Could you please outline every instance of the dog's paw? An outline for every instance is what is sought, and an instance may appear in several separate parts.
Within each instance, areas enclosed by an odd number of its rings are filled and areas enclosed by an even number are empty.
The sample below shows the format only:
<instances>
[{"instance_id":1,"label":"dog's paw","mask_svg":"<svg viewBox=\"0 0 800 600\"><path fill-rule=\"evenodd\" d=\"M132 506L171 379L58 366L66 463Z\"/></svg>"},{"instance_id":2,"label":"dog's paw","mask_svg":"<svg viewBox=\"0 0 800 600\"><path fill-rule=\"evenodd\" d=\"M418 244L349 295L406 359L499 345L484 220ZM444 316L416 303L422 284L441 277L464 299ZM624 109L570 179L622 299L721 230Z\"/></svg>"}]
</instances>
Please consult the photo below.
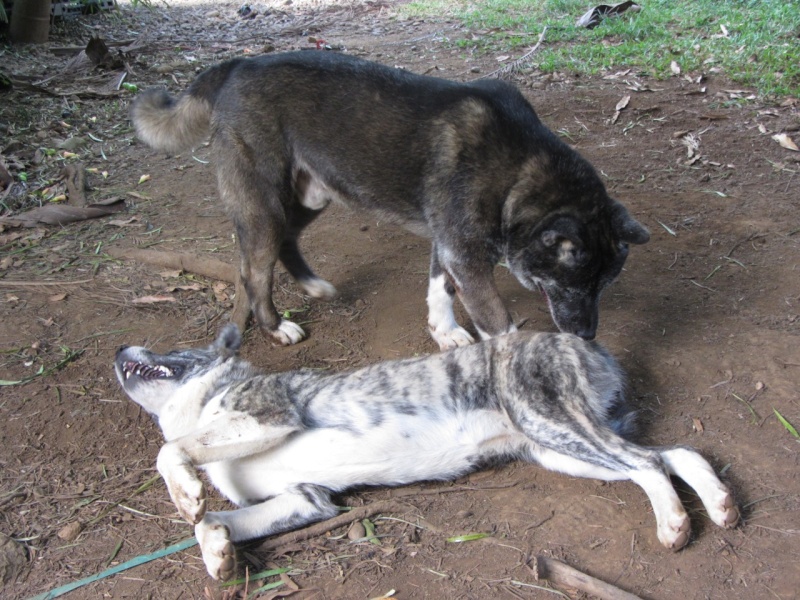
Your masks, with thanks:
<instances>
[{"instance_id":1,"label":"dog's paw","mask_svg":"<svg viewBox=\"0 0 800 600\"><path fill-rule=\"evenodd\" d=\"M431 335L442 351L473 344L475 340L464 328L457 326L455 328L444 330L429 326Z\"/></svg>"},{"instance_id":2,"label":"dog's paw","mask_svg":"<svg viewBox=\"0 0 800 600\"><path fill-rule=\"evenodd\" d=\"M213 524L202 521L195 526L195 534L201 548L202 556L208 572L211 577L217 580L226 581L234 575L236 566L235 549L230 539L229 529L224 525L219 523Z\"/></svg>"},{"instance_id":3,"label":"dog's paw","mask_svg":"<svg viewBox=\"0 0 800 600\"><path fill-rule=\"evenodd\" d=\"M164 479L171 498L182 518L194 526L204 517L206 510L206 494L204 486L194 469L175 444L170 443L162 447L157 459L157 469Z\"/></svg>"},{"instance_id":4,"label":"dog's paw","mask_svg":"<svg viewBox=\"0 0 800 600\"><path fill-rule=\"evenodd\" d=\"M282 319L278 328L268 332L276 344L286 346L296 344L305 338L305 333L303 329L294 322Z\"/></svg>"},{"instance_id":5,"label":"dog's paw","mask_svg":"<svg viewBox=\"0 0 800 600\"><path fill-rule=\"evenodd\" d=\"M725 489L721 498L713 505L707 507L708 514L712 521L719 526L725 528L731 528L735 527L739 520L740 514L731 494Z\"/></svg>"},{"instance_id":6,"label":"dog's paw","mask_svg":"<svg viewBox=\"0 0 800 600\"><path fill-rule=\"evenodd\" d=\"M190 524L194 525L200 522L204 516L206 512L207 501L205 488L203 484L196 476L191 476L179 481L175 478L171 478L167 480L168 489L172 500L182 518Z\"/></svg>"},{"instance_id":7,"label":"dog's paw","mask_svg":"<svg viewBox=\"0 0 800 600\"><path fill-rule=\"evenodd\" d=\"M313 298L328 300L335 298L337 294L336 288L329 282L320 278L317 278L298 282L307 294Z\"/></svg>"},{"instance_id":8,"label":"dog's paw","mask_svg":"<svg viewBox=\"0 0 800 600\"><path fill-rule=\"evenodd\" d=\"M688 515L684 512L673 515L663 527L659 523L658 536L661 543L666 547L674 551L678 551L687 545L690 539L691 529L690 521Z\"/></svg>"}]
</instances>

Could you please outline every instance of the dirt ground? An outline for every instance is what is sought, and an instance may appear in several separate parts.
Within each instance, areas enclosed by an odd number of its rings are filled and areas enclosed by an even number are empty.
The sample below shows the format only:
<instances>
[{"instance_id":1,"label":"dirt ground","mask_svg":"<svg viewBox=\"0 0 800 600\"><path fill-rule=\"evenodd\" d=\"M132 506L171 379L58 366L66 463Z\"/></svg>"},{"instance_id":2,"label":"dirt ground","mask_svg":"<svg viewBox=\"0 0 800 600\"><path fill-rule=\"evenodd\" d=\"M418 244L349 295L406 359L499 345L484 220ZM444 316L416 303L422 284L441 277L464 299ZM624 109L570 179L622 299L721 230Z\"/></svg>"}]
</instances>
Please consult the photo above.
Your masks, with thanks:
<instances>
[{"instance_id":1,"label":"dirt ground","mask_svg":"<svg viewBox=\"0 0 800 600\"><path fill-rule=\"evenodd\" d=\"M647 599L791 599L800 597L800 446L774 412L800 427L800 277L800 160L770 137L777 132L800 138L800 105L787 98L760 99L717 74L691 73L655 81L624 70L592 78L538 73L533 62L503 76L519 85L547 124L587 157L604 176L610 192L653 232L650 244L633 248L624 272L603 297L599 337L629 372L632 400L641 410L646 443L692 445L704 453L734 491L743 523L731 532L715 528L690 490L678 484L693 520L693 542L683 551L669 554L657 542L653 514L643 491L633 484L573 479L514 463L448 483L425 483L407 488L358 490L339 498L340 505L357 506L394 498L403 510L372 517L381 543L350 544L343 529L267 553L254 543L242 550L251 570L272 566L291 568L284 585L271 592L318 599L417 598L552 598L532 576L531 556L547 555ZM56 47L85 45L90 35L140 45L128 54L128 83L183 89L197 70L231 56L322 45L418 72L461 80L484 76L507 63L469 43L485 34L448 21L404 19L393 2L258 4L256 18L242 19L237 2L195 6L179 0L167 11L124 8L119 16L84 17L57 26L49 45L41 48L2 48L2 70L19 81L40 82L52 92L78 91L59 97L19 87L0 96L0 156L12 174L28 172L28 189L42 189L66 163L86 166L91 201L124 198L125 212L66 225L0 229L0 379L5 381L0 398L0 532L16 540L25 560L2 589L3 598L26 599L190 537L192 529L179 519L153 466L162 438L151 418L121 395L111 367L115 350L120 344L147 344L164 349L207 343L230 313L234 288L226 283L144 262L112 259L120 249L145 249L236 262L231 226L218 202L207 146L174 158L156 154L135 140L125 112L131 93L79 94L122 72L72 72ZM276 301L309 331L309 339L293 347L273 348L259 332L249 331L242 353L263 369L340 369L437 351L425 328L428 242L371 216L333 207L307 232L302 245L319 274L333 283L342 295L332 303L311 301L281 272ZM196 548L190 548L83 587L67 598L232 598L242 594L208 579ZM526 329L554 330L544 303L497 267L502 295ZM73 156L38 152L73 137L84 138ZM449 544L450 535L490 533L489 539ZM8 207L20 190L0 190ZM625 95L631 99L615 118L615 107ZM567 598L586 596L564 587Z\"/></svg>"}]
</instances>

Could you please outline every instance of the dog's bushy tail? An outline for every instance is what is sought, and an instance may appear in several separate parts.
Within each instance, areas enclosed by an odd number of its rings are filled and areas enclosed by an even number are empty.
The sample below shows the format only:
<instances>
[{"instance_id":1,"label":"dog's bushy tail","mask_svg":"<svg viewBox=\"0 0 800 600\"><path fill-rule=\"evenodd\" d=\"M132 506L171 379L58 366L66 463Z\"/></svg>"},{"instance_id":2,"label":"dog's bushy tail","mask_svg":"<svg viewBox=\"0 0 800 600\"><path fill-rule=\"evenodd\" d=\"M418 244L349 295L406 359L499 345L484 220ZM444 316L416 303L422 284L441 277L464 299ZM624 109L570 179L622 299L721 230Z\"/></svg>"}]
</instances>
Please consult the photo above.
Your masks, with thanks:
<instances>
[{"instance_id":1,"label":"dog's bushy tail","mask_svg":"<svg viewBox=\"0 0 800 600\"><path fill-rule=\"evenodd\" d=\"M639 434L638 418L638 413L627 401L622 390L607 408L606 420L608 424L615 433L628 440L634 440Z\"/></svg>"},{"instance_id":2,"label":"dog's bushy tail","mask_svg":"<svg viewBox=\"0 0 800 600\"><path fill-rule=\"evenodd\" d=\"M172 96L163 88L152 88L145 91L136 98L131 109L131 118L139 138L152 148L170 153L177 153L188 149L200 143L209 133L212 111L220 90L238 61L234 60L211 67L198 76L186 91L176 98Z\"/></svg>"}]
</instances>

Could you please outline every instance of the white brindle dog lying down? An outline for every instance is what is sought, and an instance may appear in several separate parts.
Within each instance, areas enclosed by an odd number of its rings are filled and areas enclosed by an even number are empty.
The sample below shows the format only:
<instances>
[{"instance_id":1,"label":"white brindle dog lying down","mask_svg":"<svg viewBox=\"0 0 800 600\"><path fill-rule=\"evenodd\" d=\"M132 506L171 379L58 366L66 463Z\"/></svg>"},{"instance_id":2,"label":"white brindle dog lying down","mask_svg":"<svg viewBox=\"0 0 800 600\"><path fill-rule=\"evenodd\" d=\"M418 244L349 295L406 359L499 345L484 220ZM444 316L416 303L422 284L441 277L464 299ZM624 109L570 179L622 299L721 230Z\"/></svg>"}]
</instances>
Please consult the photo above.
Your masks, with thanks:
<instances>
[{"instance_id":1,"label":"white brindle dog lying down","mask_svg":"<svg viewBox=\"0 0 800 600\"><path fill-rule=\"evenodd\" d=\"M632 480L644 490L653 506L659 541L668 548L679 549L689 542L690 521L668 477L676 474L696 491L713 522L728 529L740 518L729 491L698 452L684 447L643 447L629 441L633 418L623 399L623 379L615 360L601 347L571 334L520 332L432 356L381 363L350 372L328 373L304 370L267 375L236 355L242 339L235 325L227 325L209 348L173 351L161 356L141 347L121 348L114 367L126 394L157 417L167 442L159 452L157 464L179 513L194 526L208 572L216 579L229 579L235 567L233 542L275 534L338 514L330 495L358 485L400 485L422 480L449 480L463 475L492 459L521 459L574 476L613 480ZM195 467L204 467L214 485L240 509L226 512L206 512L206 494Z\"/></svg>"}]
</instances>

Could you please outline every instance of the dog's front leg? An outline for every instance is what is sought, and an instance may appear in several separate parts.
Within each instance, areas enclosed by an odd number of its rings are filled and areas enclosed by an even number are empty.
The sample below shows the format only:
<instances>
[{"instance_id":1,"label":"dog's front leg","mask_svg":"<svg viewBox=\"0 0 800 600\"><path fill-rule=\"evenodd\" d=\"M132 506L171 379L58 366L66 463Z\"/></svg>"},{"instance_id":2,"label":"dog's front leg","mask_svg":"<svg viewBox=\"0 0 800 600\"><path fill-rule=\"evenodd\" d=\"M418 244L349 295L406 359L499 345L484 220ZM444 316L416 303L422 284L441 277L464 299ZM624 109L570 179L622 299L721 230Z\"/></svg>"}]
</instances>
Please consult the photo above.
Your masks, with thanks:
<instances>
[{"instance_id":1,"label":"dog's front leg","mask_svg":"<svg viewBox=\"0 0 800 600\"><path fill-rule=\"evenodd\" d=\"M458 325L453 309L453 301L455 294L455 289L440 265L436 253L435 245L432 254L429 287L427 298L428 310L428 324L431 335L442 351L457 347L472 344L475 340L465 329Z\"/></svg>"},{"instance_id":2,"label":"dog's front leg","mask_svg":"<svg viewBox=\"0 0 800 600\"><path fill-rule=\"evenodd\" d=\"M457 346L465 345L473 341L472 337L456 323L452 308L453 297L456 293L470 316L481 338L485 339L513 332L517 330L497 290L493 276L493 265L477 260L467 262L443 261L434 248L431 264L431 277L428 297L429 315L429 325L432 335L443 350Z\"/></svg>"},{"instance_id":3,"label":"dog's front leg","mask_svg":"<svg viewBox=\"0 0 800 600\"><path fill-rule=\"evenodd\" d=\"M331 501L327 490L314 485L304 484L262 503L232 511L207 513L201 522L196 525L195 533L202 551L203 559L209 573L214 579L225 580L233 575L235 567L235 553L233 543L270 535L294 529L313 522L333 517L337 514L337 508Z\"/></svg>"},{"instance_id":4,"label":"dog's front leg","mask_svg":"<svg viewBox=\"0 0 800 600\"><path fill-rule=\"evenodd\" d=\"M224 415L192 433L166 443L158 453L157 468L165 481L172 500L181 516L192 525L197 524L206 513L206 494L202 483L197 475L195 467L214 462L238 459L268 450L281 442L289 435L301 429L298 423L279 424L269 423L259 423L257 419L245 413L237 412Z\"/></svg>"}]
</instances>

